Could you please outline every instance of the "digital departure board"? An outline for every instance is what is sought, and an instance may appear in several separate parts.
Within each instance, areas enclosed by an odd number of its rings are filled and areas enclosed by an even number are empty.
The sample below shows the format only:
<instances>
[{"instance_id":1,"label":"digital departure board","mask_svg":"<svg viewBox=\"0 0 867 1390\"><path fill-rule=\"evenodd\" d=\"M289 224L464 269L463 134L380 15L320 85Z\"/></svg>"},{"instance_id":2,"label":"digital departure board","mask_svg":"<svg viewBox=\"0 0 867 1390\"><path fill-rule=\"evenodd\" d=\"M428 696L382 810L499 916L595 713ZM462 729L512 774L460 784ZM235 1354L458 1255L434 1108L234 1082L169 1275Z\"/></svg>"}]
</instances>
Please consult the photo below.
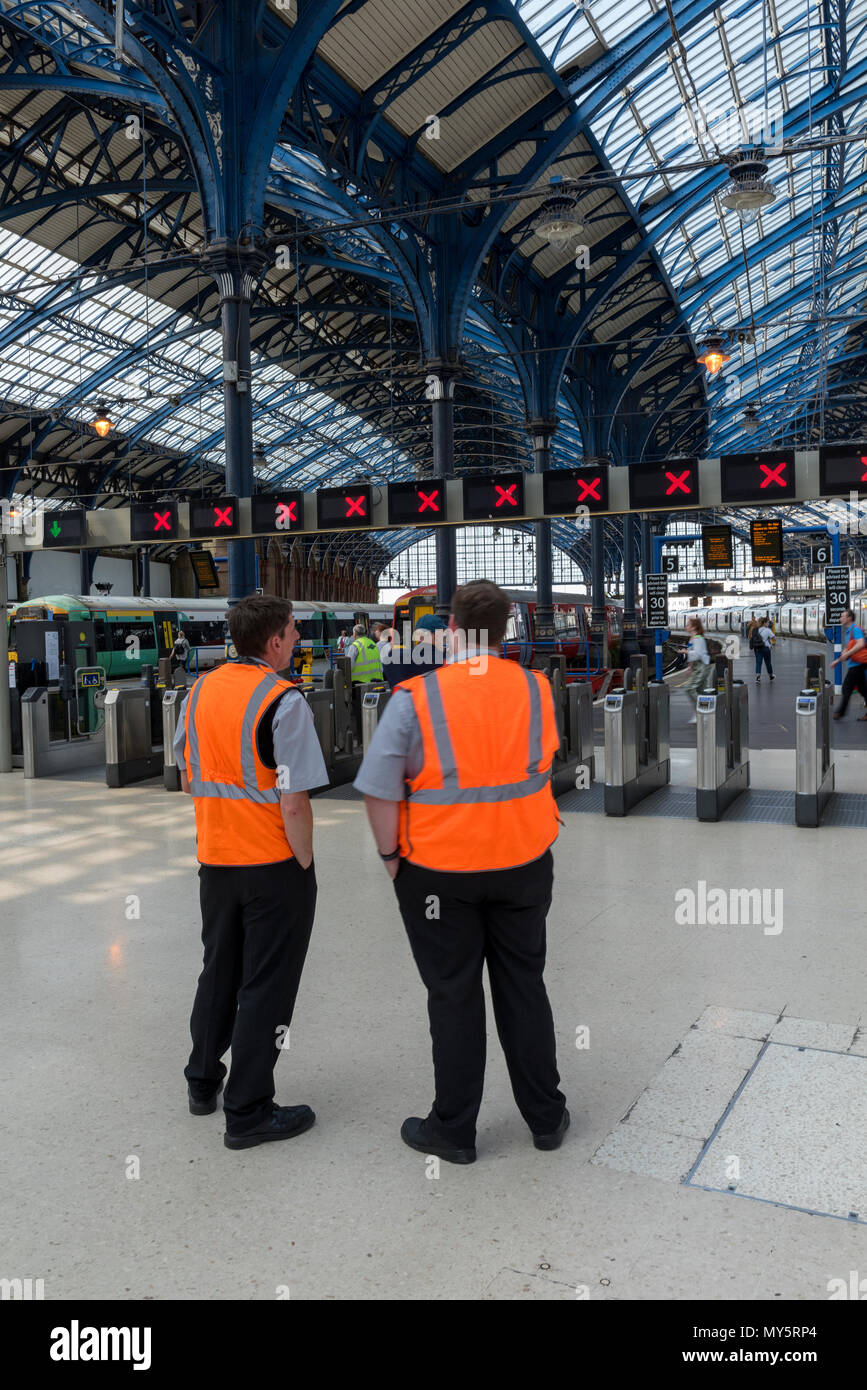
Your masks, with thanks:
<instances>
[{"instance_id":1,"label":"digital departure board","mask_svg":"<svg viewBox=\"0 0 867 1390\"><path fill-rule=\"evenodd\" d=\"M752 563L757 566L777 566L783 564L783 548L782 521L778 519L759 519L751 521L751 536Z\"/></svg>"},{"instance_id":2,"label":"digital departure board","mask_svg":"<svg viewBox=\"0 0 867 1390\"><path fill-rule=\"evenodd\" d=\"M509 473L507 474L463 478L463 507L465 520L507 520L524 514L524 473Z\"/></svg>"},{"instance_id":3,"label":"digital departure board","mask_svg":"<svg viewBox=\"0 0 867 1390\"><path fill-rule=\"evenodd\" d=\"M701 529L703 561L705 569L730 569L734 565L732 526L724 525L703 525Z\"/></svg>"},{"instance_id":4,"label":"digital departure board","mask_svg":"<svg viewBox=\"0 0 867 1390\"><path fill-rule=\"evenodd\" d=\"M694 457L657 464L629 466L629 485L630 507L636 510L699 505L698 462Z\"/></svg>"},{"instance_id":5,"label":"digital departure board","mask_svg":"<svg viewBox=\"0 0 867 1390\"><path fill-rule=\"evenodd\" d=\"M214 560L210 551L199 549L194 549L188 552L195 577L199 589L214 589L219 588L219 581Z\"/></svg>"},{"instance_id":6,"label":"digital departure board","mask_svg":"<svg viewBox=\"0 0 867 1390\"><path fill-rule=\"evenodd\" d=\"M43 524L44 528L43 543L44 547L69 547L80 548L86 546L87 538L86 512L84 508L70 508L45 511L43 515Z\"/></svg>"},{"instance_id":7,"label":"digital departure board","mask_svg":"<svg viewBox=\"0 0 867 1390\"><path fill-rule=\"evenodd\" d=\"M720 464L721 499L723 503L754 502L773 502L796 497L796 486L794 460L794 450L779 450L721 456Z\"/></svg>"},{"instance_id":8,"label":"digital departure board","mask_svg":"<svg viewBox=\"0 0 867 1390\"><path fill-rule=\"evenodd\" d=\"M867 445L831 445L820 446L820 491L822 495L847 497L850 492L854 491L862 495L867 495Z\"/></svg>"},{"instance_id":9,"label":"digital departure board","mask_svg":"<svg viewBox=\"0 0 867 1390\"><path fill-rule=\"evenodd\" d=\"M303 493L296 490L269 494L254 495L251 499L251 531L256 534L287 532L302 529L304 521Z\"/></svg>"},{"instance_id":10,"label":"digital departure board","mask_svg":"<svg viewBox=\"0 0 867 1390\"><path fill-rule=\"evenodd\" d=\"M389 525L410 525L420 522L441 522L447 519L445 483L443 479L432 479L428 481L411 481L387 484L388 517Z\"/></svg>"},{"instance_id":11,"label":"digital departure board","mask_svg":"<svg viewBox=\"0 0 867 1390\"><path fill-rule=\"evenodd\" d=\"M130 540L135 541L155 541L176 539L178 535L178 515L177 504L173 502L162 502L152 505L133 503L130 509Z\"/></svg>"},{"instance_id":12,"label":"digital departure board","mask_svg":"<svg viewBox=\"0 0 867 1390\"><path fill-rule=\"evenodd\" d=\"M592 466L550 470L543 473L543 510L546 514L567 516L576 512L579 507L586 508L589 513L608 511L608 465L592 465Z\"/></svg>"},{"instance_id":13,"label":"digital departure board","mask_svg":"<svg viewBox=\"0 0 867 1390\"><path fill-rule=\"evenodd\" d=\"M369 528L371 524L371 487L367 485L352 485L348 486L321 489L317 491L317 520L319 529L324 530L351 528Z\"/></svg>"},{"instance_id":14,"label":"digital departure board","mask_svg":"<svg viewBox=\"0 0 867 1390\"><path fill-rule=\"evenodd\" d=\"M223 496L216 498L191 500L189 504L189 532L191 537L197 538L237 535L239 527L237 498L233 496Z\"/></svg>"}]
</instances>

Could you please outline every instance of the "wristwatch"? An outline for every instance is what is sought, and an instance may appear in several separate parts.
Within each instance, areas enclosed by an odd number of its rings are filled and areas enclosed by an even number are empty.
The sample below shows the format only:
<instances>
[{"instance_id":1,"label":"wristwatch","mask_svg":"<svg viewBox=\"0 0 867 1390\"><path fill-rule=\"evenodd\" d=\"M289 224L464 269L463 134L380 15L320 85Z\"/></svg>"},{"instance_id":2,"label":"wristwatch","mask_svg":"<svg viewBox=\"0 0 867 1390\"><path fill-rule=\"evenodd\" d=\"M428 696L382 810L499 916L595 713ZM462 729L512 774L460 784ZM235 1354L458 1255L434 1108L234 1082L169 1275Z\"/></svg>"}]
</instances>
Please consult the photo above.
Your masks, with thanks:
<instances>
[{"instance_id":1,"label":"wristwatch","mask_svg":"<svg viewBox=\"0 0 867 1390\"><path fill-rule=\"evenodd\" d=\"M399 847L391 853L387 854L382 854L380 851L380 857L383 861L388 862L392 861L401 856Z\"/></svg>"}]
</instances>

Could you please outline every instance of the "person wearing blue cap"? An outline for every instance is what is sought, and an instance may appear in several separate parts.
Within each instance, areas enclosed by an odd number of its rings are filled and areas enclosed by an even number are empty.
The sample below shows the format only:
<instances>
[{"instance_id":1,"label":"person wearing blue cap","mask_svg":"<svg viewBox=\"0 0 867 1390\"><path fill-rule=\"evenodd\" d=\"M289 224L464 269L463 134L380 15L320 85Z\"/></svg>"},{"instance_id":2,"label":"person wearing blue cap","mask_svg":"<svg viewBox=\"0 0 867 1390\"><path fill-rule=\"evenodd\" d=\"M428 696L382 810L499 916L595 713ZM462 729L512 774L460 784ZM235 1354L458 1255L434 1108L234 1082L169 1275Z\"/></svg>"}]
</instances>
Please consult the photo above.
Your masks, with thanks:
<instances>
[{"instance_id":1,"label":"person wearing blue cap","mask_svg":"<svg viewBox=\"0 0 867 1390\"><path fill-rule=\"evenodd\" d=\"M395 640L391 646L381 652L383 677L392 689L401 682L441 666L446 658L447 650L445 637L437 634L447 634L448 625L442 618L432 614L424 614L415 625L412 648L408 649L400 645L399 634L393 630ZM416 640L418 633L426 634L420 640Z\"/></svg>"}]
</instances>

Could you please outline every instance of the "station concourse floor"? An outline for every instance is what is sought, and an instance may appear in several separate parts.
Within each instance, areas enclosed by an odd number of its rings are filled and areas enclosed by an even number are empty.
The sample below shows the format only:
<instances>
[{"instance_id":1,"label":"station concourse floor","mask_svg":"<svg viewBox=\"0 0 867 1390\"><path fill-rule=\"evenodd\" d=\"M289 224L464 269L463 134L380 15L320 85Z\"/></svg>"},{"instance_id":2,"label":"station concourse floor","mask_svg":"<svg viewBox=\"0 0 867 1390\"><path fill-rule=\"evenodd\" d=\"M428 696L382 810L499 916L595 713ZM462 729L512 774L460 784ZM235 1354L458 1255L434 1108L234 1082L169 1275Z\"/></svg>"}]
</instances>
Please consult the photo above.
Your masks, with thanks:
<instances>
[{"instance_id":1,"label":"station concourse floor","mask_svg":"<svg viewBox=\"0 0 867 1390\"><path fill-rule=\"evenodd\" d=\"M489 1011L489 1062L475 1166L432 1165L399 1141L402 1119L427 1112L433 1085L425 1002L390 886L367 830L361 798L346 786L314 798L319 906L288 1048L277 1065L278 1102L312 1104L318 1123L300 1138L239 1153L223 1148L221 1115L190 1117L183 1074L200 947L192 804L156 782L110 791L98 771L26 783L20 771L0 777L0 832L5 851L0 962L4 1113L0 1148L0 1276L44 1279L45 1299L376 1299L427 1300L827 1299L830 1280L867 1274L867 1056L862 834L857 830L632 816L619 820L564 810L556 854L547 975L572 1126L559 1152L537 1152L514 1106ZM774 925L679 925L674 894L699 884L776 891ZM791 786L792 752L780 747L753 754L753 786ZM839 755L842 785L867 790L867 732ZM674 784L689 784L687 737L673 756ZM685 696L674 690L672 723L686 722ZM792 704L776 683L777 713Z\"/></svg>"}]
</instances>

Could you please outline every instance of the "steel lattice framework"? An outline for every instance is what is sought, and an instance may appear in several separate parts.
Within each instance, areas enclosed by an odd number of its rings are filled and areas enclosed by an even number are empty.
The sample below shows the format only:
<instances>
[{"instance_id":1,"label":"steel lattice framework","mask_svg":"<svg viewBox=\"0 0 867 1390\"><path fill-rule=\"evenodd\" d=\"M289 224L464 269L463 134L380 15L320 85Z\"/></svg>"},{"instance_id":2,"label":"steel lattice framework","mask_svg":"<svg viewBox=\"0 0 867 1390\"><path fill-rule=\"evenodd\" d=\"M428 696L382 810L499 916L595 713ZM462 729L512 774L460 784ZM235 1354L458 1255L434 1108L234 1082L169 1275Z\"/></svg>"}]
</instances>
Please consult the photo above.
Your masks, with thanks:
<instances>
[{"instance_id":1,"label":"steel lattice framework","mask_svg":"<svg viewBox=\"0 0 867 1390\"><path fill-rule=\"evenodd\" d=\"M550 467L605 455L618 462L747 446L739 424L747 399L761 405L762 443L814 444L820 438L860 436L863 147L849 142L775 164L777 202L747 229L719 203L727 170L711 158L720 142L714 113L731 111L740 137L755 102L776 103L783 136L857 131L867 90L867 0L749 0L730 15L717 0L629 0L403 3L399 0L222 0L126 0L119 52L114 0L0 0L0 466L3 488L107 506L135 495L191 494L222 487L229 444L224 406L225 300L248 293L255 478L262 487L413 477L433 470L430 376L454 391L454 471L534 466L534 435L550 435ZM586 258L537 234L538 191L553 175L576 181ZM341 559L379 569L419 535L408 531L328 538ZM706 385L695 344L712 322L747 338L724 382ZM590 540L563 521L551 535L588 572ZM621 568L622 525L604 523L605 570ZM88 425L97 402L106 401L118 429L100 442ZM710 135L683 122L691 103L711 118Z\"/></svg>"}]
</instances>

